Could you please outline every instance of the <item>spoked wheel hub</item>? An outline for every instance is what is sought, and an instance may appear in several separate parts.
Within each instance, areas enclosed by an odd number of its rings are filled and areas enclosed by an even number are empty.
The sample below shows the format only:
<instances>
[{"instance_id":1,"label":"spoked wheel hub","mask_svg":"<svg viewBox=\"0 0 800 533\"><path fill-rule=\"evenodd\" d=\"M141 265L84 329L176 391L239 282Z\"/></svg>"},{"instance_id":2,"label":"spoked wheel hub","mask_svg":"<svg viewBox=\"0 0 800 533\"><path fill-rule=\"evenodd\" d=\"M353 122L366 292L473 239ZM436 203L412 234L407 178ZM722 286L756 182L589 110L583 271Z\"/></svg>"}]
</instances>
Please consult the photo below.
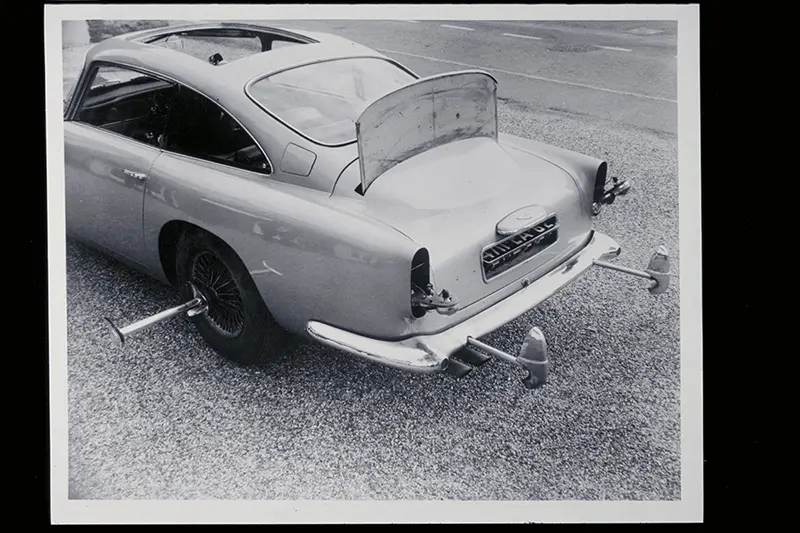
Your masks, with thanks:
<instances>
[{"instance_id":1,"label":"spoked wheel hub","mask_svg":"<svg viewBox=\"0 0 800 533\"><path fill-rule=\"evenodd\" d=\"M222 335L229 337L236 337L241 333L244 327L244 308L242 298L237 285L230 271L218 256L210 252L202 252L193 259L190 275L191 280L206 299L208 304L208 310L204 315L209 324Z\"/></svg>"}]
</instances>

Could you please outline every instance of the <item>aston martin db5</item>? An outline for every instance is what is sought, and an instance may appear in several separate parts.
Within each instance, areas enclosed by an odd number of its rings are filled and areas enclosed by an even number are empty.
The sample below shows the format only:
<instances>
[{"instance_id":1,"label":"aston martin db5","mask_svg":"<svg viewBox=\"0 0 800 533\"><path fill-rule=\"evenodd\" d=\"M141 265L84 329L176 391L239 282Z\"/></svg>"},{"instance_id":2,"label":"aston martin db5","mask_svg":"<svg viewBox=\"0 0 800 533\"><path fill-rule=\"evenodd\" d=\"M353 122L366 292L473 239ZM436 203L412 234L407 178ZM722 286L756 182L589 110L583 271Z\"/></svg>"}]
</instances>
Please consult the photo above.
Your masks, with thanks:
<instances>
[{"instance_id":1,"label":"aston martin db5","mask_svg":"<svg viewBox=\"0 0 800 533\"><path fill-rule=\"evenodd\" d=\"M88 51L79 78L64 103L64 141L67 234L176 288L180 305L124 326L106 317L111 336L123 345L135 333L175 316L188 316L207 343L222 356L240 364L260 363L278 352L290 333L375 362L414 372L447 372L460 377L493 358L519 365L523 382L529 389L546 383L550 363L543 331L535 327L520 341L519 353L509 354L479 339L529 311L595 265L646 279L650 292L661 293L669 286L669 255L661 246L643 271L607 262L621 253L617 242L592 228L601 207L629 191L629 181L610 177L607 161L499 131L496 78L478 69L422 77L377 51L336 36L225 21L164 27L118 36L96 44Z\"/></svg>"}]
</instances>

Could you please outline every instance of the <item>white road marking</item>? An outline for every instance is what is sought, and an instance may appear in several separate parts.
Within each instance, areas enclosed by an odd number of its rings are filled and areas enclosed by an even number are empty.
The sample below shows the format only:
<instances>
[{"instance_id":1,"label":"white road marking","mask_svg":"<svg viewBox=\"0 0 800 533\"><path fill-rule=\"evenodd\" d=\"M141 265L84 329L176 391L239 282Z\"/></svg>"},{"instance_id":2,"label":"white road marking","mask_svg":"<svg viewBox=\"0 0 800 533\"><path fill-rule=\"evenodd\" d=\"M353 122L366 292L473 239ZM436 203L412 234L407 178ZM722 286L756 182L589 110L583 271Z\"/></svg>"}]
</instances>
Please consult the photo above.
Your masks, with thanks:
<instances>
[{"instance_id":1,"label":"white road marking","mask_svg":"<svg viewBox=\"0 0 800 533\"><path fill-rule=\"evenodd\" d=\"M463 30L468 31L473 31L473 28L458 26L455 25L441 24L441 27Z\"/></svg>"},{"instance_id":2,"label":"white road marking","mask_svg":"<svg viewBox=\"0 0 800 533\"><path fill-rule=\"evenodd\" d=\"M610 50L621 51L626 52L630 52L633 50L629 49L617 47L603 46L595 46L598 48Z\"/></svg>"},{"instance_id":3,"label":"white road marking","mask_svg":"<svg viewBox=\"0 0 800 533\"><path fill-rule=\"evenodd\" d=\"M529 79L588 89L615 94L657 101L673 103L677 103L677 101L672 99L647 95L638 93L617 90L585 84L549 78L495 68L488 68L480 66L416 54L392 50L375 48L380 52L388 54L397 54L426 60L436 62L446 63L469 68L497 72Z\"/></svg>"},{"instance_id":4,"label":"white road marking","mask_svg":"<svg viewBox=\"0 0 800 533\"><path fill-rule=\"evenodd\" d=\"M512 37L527 39L536 40L542 40L542 38L533 36L516 34L510 33L504 33L501 35Z\"/></svg>"}]
</instances>

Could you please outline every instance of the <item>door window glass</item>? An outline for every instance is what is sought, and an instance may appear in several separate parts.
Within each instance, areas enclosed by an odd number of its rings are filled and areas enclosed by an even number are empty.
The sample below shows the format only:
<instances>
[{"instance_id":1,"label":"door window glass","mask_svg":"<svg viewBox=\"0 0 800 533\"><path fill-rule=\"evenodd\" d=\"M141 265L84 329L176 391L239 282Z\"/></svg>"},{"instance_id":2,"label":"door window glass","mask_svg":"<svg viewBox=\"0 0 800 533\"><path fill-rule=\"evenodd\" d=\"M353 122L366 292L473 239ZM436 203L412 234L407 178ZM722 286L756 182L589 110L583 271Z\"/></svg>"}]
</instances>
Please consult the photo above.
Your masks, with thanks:
<instances>
[{"instance_id":1,"label":"door window glass","mask_svg":"<svg viewBox=\"0 0 800 533\"><path fill-rule=\"evenodd\" d=\"M153 146L158 146L163 136L172 103L177 93L176 85L133 70L115 66L101 65L94 73L77 114L75 120L107 130Z\"/></svg>"}]
</instances>

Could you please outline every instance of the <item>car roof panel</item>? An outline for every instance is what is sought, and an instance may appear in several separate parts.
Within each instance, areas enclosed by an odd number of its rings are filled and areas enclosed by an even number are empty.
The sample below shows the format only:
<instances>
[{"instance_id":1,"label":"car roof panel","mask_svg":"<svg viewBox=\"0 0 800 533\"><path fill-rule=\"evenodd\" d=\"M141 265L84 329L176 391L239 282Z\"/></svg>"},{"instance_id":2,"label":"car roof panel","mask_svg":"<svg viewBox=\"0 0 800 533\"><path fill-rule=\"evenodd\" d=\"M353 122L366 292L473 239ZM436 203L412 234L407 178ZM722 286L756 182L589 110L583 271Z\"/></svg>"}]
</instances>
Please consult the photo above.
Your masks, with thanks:
<instances>
[{"instance_id":1,"label":"car roof panel","mask_svg":"<svg viewBox=\"0 0 800 533\"><path fill-rule=\"evenodd\" d=\"M87 62L102 60L138 67L159 73L198 89L222 89L218 80L224 79L228 90L243 94L244 86L254 79L279 71L316 62L349 57L386 57L373 49L333 35L251 24L223 23L203 23L168 27L140 31L110 38L95 45L87 54ZM213 28L230 28L281 33L310 40L310 42L254 54L217 66L177 50L162 46L149 44L143 41L183 31Z\"/></svg>"}]
</instances>

